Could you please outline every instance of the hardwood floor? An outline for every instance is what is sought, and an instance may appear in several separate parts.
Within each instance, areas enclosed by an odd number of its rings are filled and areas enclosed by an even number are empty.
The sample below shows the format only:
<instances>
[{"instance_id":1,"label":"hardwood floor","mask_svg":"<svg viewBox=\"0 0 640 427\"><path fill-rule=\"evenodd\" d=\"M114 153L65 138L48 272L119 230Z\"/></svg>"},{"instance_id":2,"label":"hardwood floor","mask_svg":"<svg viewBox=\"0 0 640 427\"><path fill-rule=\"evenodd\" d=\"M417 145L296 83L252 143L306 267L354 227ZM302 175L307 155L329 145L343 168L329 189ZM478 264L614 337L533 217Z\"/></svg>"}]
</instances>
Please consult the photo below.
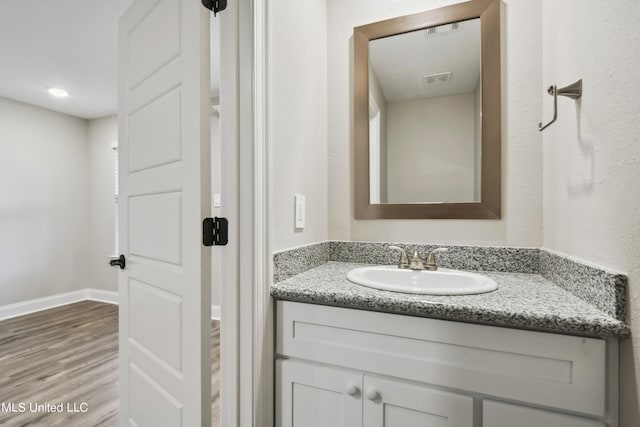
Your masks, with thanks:
<instances>
[{"instance_id":1,"label":"hardwood floor","mask_svg":"<svg viewBox=\"0 0 640 427\"><path fill-rule=\"evenodd\" d=\"M118 425L118 306L90 301L85 301L0 322L0 406L0 426L86 427ZM211 329L212 347L212 426L219 426L219 371L220 367L219 346L219 322L213 320ZM69 403L72 410L74 401L79 411L81 402L87 402L87 411L74 413L30 412L29 403ZM26 403L25 411L21 413L20 402ZM16 405L13 412L6 405L12 403Z\"/></svg>"}]
</instances>

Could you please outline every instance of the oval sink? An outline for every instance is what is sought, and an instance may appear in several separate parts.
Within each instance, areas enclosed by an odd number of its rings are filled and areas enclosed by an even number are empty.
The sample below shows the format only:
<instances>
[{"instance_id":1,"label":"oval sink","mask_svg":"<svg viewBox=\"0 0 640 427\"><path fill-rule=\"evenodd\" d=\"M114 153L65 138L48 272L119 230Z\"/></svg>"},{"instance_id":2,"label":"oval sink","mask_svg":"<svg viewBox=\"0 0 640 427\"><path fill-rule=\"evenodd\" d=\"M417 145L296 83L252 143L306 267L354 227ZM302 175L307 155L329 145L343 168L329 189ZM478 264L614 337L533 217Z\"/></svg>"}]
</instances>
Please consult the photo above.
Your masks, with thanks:
<instances>
[{"instance_id":1,"label":"oval sink","mask_svg":"<svg viewBox=\"0 0 640 427\"><path fill-rule=\"evenodd\" d=\"M442 268L435 271L402 269L390 266L370 266L353 269L347 273L347 280L357 284L378 289L396 292L436 295L463 295L484 293L496 290L499 286L493 279L479 274Z\"/></svg>"}]
</instances>

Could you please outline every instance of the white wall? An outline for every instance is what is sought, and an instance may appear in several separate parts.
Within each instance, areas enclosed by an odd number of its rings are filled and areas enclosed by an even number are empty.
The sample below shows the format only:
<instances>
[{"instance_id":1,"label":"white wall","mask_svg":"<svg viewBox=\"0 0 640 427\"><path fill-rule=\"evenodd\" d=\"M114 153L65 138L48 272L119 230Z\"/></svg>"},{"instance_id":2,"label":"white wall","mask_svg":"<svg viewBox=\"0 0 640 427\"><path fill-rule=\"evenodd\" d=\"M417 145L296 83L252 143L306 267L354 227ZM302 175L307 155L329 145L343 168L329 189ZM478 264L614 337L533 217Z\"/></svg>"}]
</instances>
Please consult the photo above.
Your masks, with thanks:
<instances>
[{"instance_id":1,"label":"white wall","mask_svg":"<svg viewBox=\"0 0 640 427\"><path fill-rule=\"evenodd\" d=\"M602 3L567 0L561 2L545 0L543 4L543 85L538 89L540 93L550 84L564 85L583 78L583 97L577 103L567 98L558 98L559 120L543 132L544 156L544 247L629 274L629 293L632 339L623 341L621 352L621 407L622 427L640 426L638 414L638 393L640 354L640 255L640 81L640 34L636 28L640 18L640 3L635 0ZM552 99L544 93L545 120L552 116Z\"/></svg>"},{"instance_id":2,"label":"white wall","mask_svg":"<svg viewBox=\"0 0 640 427\"><path fill-rule=\"evenodd\" d=\"M118 141L118 124L116 116L102 118L88 121L88 166L90 227L89 236L91 260L90 265L90 276L91 280L87 287L111 291L118 291L118 269L110 266L108 262L109 257L116 254L115 242L116 224L116 205L114 195L115 190L114 167L114 154L111 144Z\"/></svg>"},{"instance_id":3,"label":"white wall","mask_svg":"<svg viewBox=\"0 0 640 427\"><path fill-rule=\"evenodd\" d=\"M389 2L380 0L328 0L328 95L329 215L329 235L330 239L361 240L426 241L446 243L511 245L540 247L542 232L542 189L541 136L535 127L541 116L541 22L541 4L534 0L505 0L503 6L503 115L503 220L413 220L353 221L352 173L353 103L353 53L352 34L354 26L456 3L449 0L409 0L395 3L390 7Z\"/></svg>"},{"instance_id":4,"label":"white wall","mask_svg":"<svg viewBox=\"0 0 640 427\"><path fill-rule=\"evenodd\" d=\"M327 239L327 49L326 0L288 0L279 2L278 8L271 8L269 19L270 34L269 47L270 99L270 130L272 187L272 249L276 250ZM304 194L306 198L306 228L302 231L294 230L294 197L296 193Z\"/></svg>"},{"instance_id":5,"label":"white wall","mask_svg":"<svg viewBox=\"0 0 640 427\"><path fill-rule=\"evenodd\" d=\"M388 203L439 202L474 202L475 158L475 111L474 92L431 98L423 98L387 104L387 133Z\"/></svg>"},{"instance_id":6,"label":"white wall","mask_svg":"<svg viewBox=\"0 0 640 427\"><path fill-rule=\"evenodd\" d=\"M89 188L87 169L87 121L40 108L0 98L0 139L2 150L0 164L0 305L8 304L89 287L89 210L88 205Z\"/></svg>"}]
</instances>

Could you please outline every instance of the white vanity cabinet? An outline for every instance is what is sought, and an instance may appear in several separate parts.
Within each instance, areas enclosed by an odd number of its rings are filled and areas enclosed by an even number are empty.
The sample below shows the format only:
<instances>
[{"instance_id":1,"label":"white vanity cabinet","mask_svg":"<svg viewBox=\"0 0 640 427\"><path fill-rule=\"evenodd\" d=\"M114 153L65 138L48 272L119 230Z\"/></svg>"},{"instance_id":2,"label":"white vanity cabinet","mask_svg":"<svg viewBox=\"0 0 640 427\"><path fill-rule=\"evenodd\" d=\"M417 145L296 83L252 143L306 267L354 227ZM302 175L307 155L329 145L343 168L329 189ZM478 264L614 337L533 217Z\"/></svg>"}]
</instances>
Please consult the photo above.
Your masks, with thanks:
<instances>
[{"instance_id":1,"label":"white vanity cabinet","mask_svg":"<svg viewBox=\"0 0 640 427\"><path fill-rule=\"evenodd\" d=\"M374 312L284 301L277 301L276 427L314 427L318 426L383 427L617 427L617 339L603 340Z\"/></svg>"},{"instance_id":2,"label":"white vanity cabinet","mask_svg":"<svg viewBox=\"0 0 640 427\"><path fill-rule=\"evenodd\" d=\"M468 396L447 392L405 382L302 361L285 359L278 360L276 368L278 396L277 426L286 427L352 427L356 426L379 427L467 427L473 425L473 399Z\"/></svg>"}]
</instances>

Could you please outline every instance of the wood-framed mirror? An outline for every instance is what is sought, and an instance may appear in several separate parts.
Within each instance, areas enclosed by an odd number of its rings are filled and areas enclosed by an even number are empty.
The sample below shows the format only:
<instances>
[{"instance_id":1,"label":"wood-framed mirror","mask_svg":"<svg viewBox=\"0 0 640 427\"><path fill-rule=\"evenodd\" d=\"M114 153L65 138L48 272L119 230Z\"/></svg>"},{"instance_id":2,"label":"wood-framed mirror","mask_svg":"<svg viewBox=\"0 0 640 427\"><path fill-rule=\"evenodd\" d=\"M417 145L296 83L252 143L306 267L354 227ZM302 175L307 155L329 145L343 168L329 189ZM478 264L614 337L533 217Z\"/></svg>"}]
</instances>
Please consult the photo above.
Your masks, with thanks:
<instances>
[{"instance_id":1,"label":"wood-framed mirror","mask_svg":"<svg viewBox=\"0 0 640 427\"><path fill-rule=\"evenodd\" d=\"M501 105L500 0L474 0L433 10L354 27L354 189L355 219L501 219Z\"/></svg>"}]
</instances>

